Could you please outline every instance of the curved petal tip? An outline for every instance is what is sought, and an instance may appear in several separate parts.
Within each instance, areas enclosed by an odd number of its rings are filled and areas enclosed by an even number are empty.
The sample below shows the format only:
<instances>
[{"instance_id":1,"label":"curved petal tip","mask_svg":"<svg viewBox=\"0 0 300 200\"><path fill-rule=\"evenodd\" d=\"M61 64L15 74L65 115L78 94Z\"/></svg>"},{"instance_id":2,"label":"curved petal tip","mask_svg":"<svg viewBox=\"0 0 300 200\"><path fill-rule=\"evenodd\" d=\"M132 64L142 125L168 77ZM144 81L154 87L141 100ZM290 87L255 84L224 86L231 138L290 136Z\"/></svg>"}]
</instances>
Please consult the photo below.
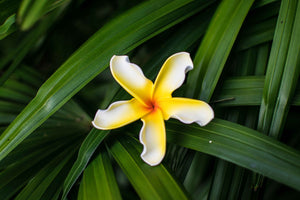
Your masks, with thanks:
<instances>
[{"instance_id":1,"label":"curved petal tip","mask_svg":"<svg viewBox=\"0 0 300 200\"><path fill-rule=\"evenodd\" d=\"M157 150L153 150L150 152L146 152L146 148L144 148L144 150L141 155L142 160L147 163L147 164L151 166L155 166L160 164L164 157L164 153L160 152L162 151Z\"/></svg>"}]
</instances>

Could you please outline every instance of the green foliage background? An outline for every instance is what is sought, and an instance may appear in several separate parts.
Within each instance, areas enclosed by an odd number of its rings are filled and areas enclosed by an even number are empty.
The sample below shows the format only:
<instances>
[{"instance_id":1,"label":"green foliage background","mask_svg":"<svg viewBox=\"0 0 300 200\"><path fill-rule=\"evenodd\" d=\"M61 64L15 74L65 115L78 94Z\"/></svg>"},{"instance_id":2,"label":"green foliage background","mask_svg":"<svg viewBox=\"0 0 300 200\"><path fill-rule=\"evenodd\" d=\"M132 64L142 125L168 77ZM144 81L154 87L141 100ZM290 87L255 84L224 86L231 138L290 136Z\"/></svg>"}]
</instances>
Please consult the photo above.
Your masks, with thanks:
<instances>
[{"instance_id":1,"label":"green foliage background","mask_svg":"<svg viewBox=\"0 0 300 200\"><path fill-rule=\"evenodd\" d=\"M300 195L300 159L299 146L300 136L299 121L300 89L298 85L300 66L300 4L298 0L172 0L156 0L142 1L130 0L89 0L53 0L45 1L23 0L0 0L0 195L0 199L89 199L291 199L298 199ZM145 75L153 80L165 59L179 51L190 51L195 67L189 72L186 83L173 94L208 101L215 111L216 117L208 126L186 125L173 120L166 122L168 144L166 157L160 166L150 167L140 159L142 147L137 138L141 125L139 121L116 130L104 131L93 129L90 122L98 108L105 109L112 101L130 99L127 93L115 83L108 69L109 61L113 55L126 54L143 69Z\"/></svg>"}]
</instances>

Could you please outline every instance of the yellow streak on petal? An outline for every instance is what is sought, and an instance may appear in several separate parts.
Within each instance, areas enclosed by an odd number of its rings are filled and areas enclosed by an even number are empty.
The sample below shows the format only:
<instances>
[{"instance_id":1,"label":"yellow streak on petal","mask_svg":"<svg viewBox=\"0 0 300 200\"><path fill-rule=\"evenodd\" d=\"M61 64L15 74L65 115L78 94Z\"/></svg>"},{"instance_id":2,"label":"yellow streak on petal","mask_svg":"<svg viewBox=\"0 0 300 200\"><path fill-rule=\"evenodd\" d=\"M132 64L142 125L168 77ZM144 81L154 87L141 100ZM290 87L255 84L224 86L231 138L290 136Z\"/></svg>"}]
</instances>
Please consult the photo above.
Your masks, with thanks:
<instances>
[{"instance_id":1,"label":"yellow streak on petal","mask_svg":"<svg viewBox=\"0 0 300 200\"><path fill-rule=\"evenodd\" d=\"M104 110L98 110L92 123L95 128L105 130L114 129L128 124L139 119L143 116L151 111L152 110L146 109L144 105L134 98L128 101L121 101L115 102L110 105L108 109Z\"/></svg>"},{"instance_id":2,"label":"yellow streak on petal","mask_svg":"<svg viewBox=\"0 0 300 200\"><path fill-rule=\"evenodd\" d=\"M180 87L184 81L185 79L185 73L193 68L193 63L190 57L189 53L184 52L180 52L173 55L168 58L163 65L158 75L154 84L153 98L155 99L164 98L170 98L173 91Z\"/></svg>"},{"instance_id":3,"label":"yellow streak on petal","mask_svg":"<svg viewBox=\"0 0 300 200\"><path fill-rule=\"evenodd\" d=\"M166 139L165 126L162 114L160 110L159 109L155 109L150 113L146 115L142 118L143 124L143 126L140 132L140 141L144 146L143 153L142 151L141 157L146 163L152 166L158 165L161 162L165 155L166 147Z\"/></svg>"},{"instance_id":4,"label":"yellow streak on petal","mask_svg":"<svg viewBox=\"0 0 300 200\"><path fill-rule=\"evenodd\" d=\"M143 103L143 104L148 105L151 100L153 85L152 81L146 78L143 73L141 69L136 65L130 62L127 56L113 56L110 62L110 66L111 72L116 81L130 94L137 99Z\"/></svg>"},{"instance_id":5,"label":"yellow streak on petal","mask_svg":"<svg viewBox=\"0 0 300 200\"><path fill-rule=\"evenodd\" d=\"M186 98L167 98L165 99L161 99L158 103L159 106L163 113L165 121L166 120L167 120L171 117L179 120L184 123L189 124L195 122L199 124L200 126L204 126L211 121L214 117L214 112L212 108L205 102L203 101Z\"/></svg>"}]
</instances>

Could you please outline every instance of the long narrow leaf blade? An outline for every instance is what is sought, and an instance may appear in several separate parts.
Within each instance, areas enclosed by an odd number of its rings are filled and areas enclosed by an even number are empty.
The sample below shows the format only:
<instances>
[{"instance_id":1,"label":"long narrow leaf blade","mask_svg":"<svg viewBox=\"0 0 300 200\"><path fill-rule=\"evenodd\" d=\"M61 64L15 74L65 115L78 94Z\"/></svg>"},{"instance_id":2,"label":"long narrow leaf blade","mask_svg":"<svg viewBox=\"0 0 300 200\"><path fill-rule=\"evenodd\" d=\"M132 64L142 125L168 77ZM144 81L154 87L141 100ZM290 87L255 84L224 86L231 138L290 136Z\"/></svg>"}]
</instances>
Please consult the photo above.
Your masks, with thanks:
<instances>
[{"instance_id":1,"label":"long narrow leaf blade","mask_svg":"<svg viewBox=\"0 0 300 200\"><path fill-rule=\"evenodd\" d=\"M300 153L286 145L275 140L258 132L240 125L223 120L216 119L209 124L208 126L202 127L191 125L185 128L185 131L179 131L182 129L180 124L173 122L167 123L167 129L168 141L176 143L185 147L213 155L264 175L268 177L298 190L300 189L300 173L299 169L300 165Z\"/></svg>"},{"instance_id":2,"label":"long narrow leaf blade","mask_svg":"<svg viewBox=\"0 0 300 200\"><path fill-rule=\"evenodd\" d=\"M157 166L152 167L143 162L140 156L141 151L142 153L141 145L133 138L124 136L122 137L116 137L108 143L109 150L126 175L138 194L142 199L180 199L182 200L187 198L181 187L170 174L166 168L161 164Z\"/></svg>"},{"instance_id":3,"label":"long narrow leaf blade","mask_svg":"<svg viewBox=\"0 0 300 200\"><path fill-rule=\"evenodd\" d=\"M278 94L278 98L276 99L276 103L273 117L269 134L275 138L279 138L288 114L292 98L294 94L298 80L300 71L300 12L300 4L298 0L298 4L295 16L295 19L289 47L285 64L285 66Z\"/></svg>"},{"instance_id":4,"label":"long narrow leaf blade","mask_svg":"<svg viewBox=\"0 0 300 200\"><path fill-rule=\"evenodd\" d=\"M219 6L209 26L202 42L195 56L194 63L195 68L188 79L188 83L189 89L187 94L190 96L196 97L206 101L209 101L219 78L237 35L248 12L254 0L224 0Z\"/></svg>"},{"instance_id":5,"label":"long narrow leaf blade","mask_svg":"<svg viewBox=\"0 0 300 200\"><path fill-rule=\"evenodd\" d=\"M263 92L263 96L261 104L259 117L258 130L266 134L269 134L275 106L284 69L291 37L294 20L297 8L297 0L292 0L290 1L282 1L280 10L278 18L273 41L265 79L265 83ZM298 52L299 50L299 44L298 46Z\"/></svg>"},{"instance_id":6,"label":"long narrow leaf blade","mask_svg":"<svg viewBox=\"0 0 300 200\"><path fill-rule=\"evenodd\" d=\"M97 158L92 162L89 165L85 170L83 176L80 186L78 197L78 200L97 200L101 199L110 200L108 199L115 200L122 199L120 193L116 180L112 166L110 162L110 159L107 152L101 151Z\"/></svg>"},{"instance_id":7,"label":"long narrow leaf blade","mask_svg":"<svg viewBox=\"0 0 300 200\"><path fill-rule=\"evenodd\" d=\"M77 159L73 165L68 175L65 180L63 190L63 194L62 199L65 199L66 196L75 182L87 165L92 155L99 145L107 135L110 131L101 131L96 129L92 129L92 130L88 135L80 147Z\"/></svg>"}]
</instances>

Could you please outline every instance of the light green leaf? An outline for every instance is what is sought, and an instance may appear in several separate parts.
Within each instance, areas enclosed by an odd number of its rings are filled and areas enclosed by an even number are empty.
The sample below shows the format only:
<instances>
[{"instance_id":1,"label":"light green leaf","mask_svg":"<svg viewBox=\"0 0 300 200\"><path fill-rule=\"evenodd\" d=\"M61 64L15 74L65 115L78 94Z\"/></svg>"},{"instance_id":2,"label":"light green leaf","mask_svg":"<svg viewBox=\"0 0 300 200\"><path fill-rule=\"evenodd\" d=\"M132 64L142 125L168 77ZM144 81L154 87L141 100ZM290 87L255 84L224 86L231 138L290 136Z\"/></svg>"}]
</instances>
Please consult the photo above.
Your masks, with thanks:
<instances>
[{"instance_id":1,"label":"light green leaf","mask_svg":"<svg viewBox=\"0 0 300 200\"><path fill-rule=\"evenodd\" d=\"M41 0L37 1L31 0L23 0L20 6L18 14L18 20L20 24L22 30L27 30L33 26L42 16L46 14L52 10L61 6L65 6L71 1L69 0Z\"/></svg>"},{"instance_id":2,"label":"light green leaf","mask_svg":"<svg viewBox=\"0 0 300 200\"><path fill-rule=\"evenodd\" d=\"M92 129L92 130L88 135L82 144L79 150L78 157L76 161L73 165L68 175L65 180L63 188L63 194L62 199L65 199L66 196L75 182L87 165L87 164L94 152L100 144L105 137L106 137L109 132L110 131L101 131L96 129Z\"/></svg>"},{"instance_id":3,"label":"light green leaf","mask_svg":"<svg viewBox=\"0 0 300 200\"><path fill-rule=\"evenodd\" d=\"M0 40L1 40L13 32L16 29L13 26L15 22L15 14L12 15L6 19L6 21L1 25L0 26Z\"/></svg>"},{"instance_id":4,"label":"light green leaf","mask_svg":"<svg viewBox=\"0 0 300 200\"><path fill-rule=\"evenodd\" d=\"M88 165L84 172L79 191L78 196L78 200L97 200L101 199L110 200L115 200L122 199L120 193L110 161L110 159L106 151L101 151L95 160Z\"/></svg>"},{"instance_id":5,"label":"light green leaf","mask_svg":"<svg viewBox=\"0 0 300 200\"><path fill-rule=\"evenodd\" d=\"M113 156L137 192L141 199L187 199L187 198L182 188L171 175L165 167L161 164L157 166L152 167L142 161L140 157L142 150L141 145L133 138L125 136L118 135L118 137L113 138L108 144L109 151Z\"/></svg>"}]
</instances>

